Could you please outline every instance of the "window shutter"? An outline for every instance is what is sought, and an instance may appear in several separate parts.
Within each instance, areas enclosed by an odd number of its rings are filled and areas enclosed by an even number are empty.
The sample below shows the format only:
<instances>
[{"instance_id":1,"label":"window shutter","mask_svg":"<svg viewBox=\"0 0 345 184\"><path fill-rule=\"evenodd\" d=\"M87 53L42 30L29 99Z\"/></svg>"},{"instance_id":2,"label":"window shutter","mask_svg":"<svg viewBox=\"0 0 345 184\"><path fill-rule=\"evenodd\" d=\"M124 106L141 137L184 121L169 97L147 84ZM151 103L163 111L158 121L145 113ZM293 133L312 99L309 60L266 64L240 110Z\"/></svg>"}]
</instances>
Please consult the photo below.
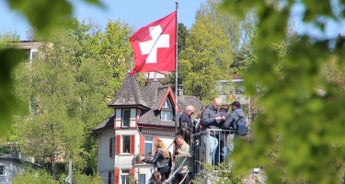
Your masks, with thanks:
<instances>
[{"instance_id":1,"label":"window shutter","mask_svg":"<svg viewBox=\"0 0 345 184\"><path fill-rule=\"evenodd\" d=\"M140 136L140 155L143 155L145 152L145 136Z\"/></svg>"},{"instance_id":2,"label":"window shutter","mask_svg":"<svg viewBox=\"0 0 345 184\"><path fill-rule=\"evenodd\" d=\"M112 143L113 139L111 137L109 140L109 157L112 157L113 153L113 151L111 151L115 148L112 148L113 142Z\"/></svg>"},{"instance_id":3,"label":"window shutter","mask_svg":"<svg viewBox=\"0 0 345 184\"><path fill-rule=\"evenodd\" d=\"M120 169L118 168L114 168L114 184L120 184L119 178L120 176Z\"/></svg>"},{"instance_id":4,"label":"window shutter","mask_svg":"<svg viewBox=\"0 0 345 184\"><path fill-rule=\"evenodd\" d=\"M131 168L130 171L130 177L131 175L134 179L135 177L135 168ZM133 184L133 182L130 183Z\"/></svg>"},{"instance_id":5,"label":"window shutter","mask_svg":"<svg viewBox=\"0 0 345 184\"><path fill-rule=\"evenodd\" d=\"M120 154L121 152L121 136L120 135L116 135L116 154Z\"/></svg>"},{"instance_id":6,"label":"window shutter","mask_svg":"<svg viewBox=\"0 0 345 184\"><path fill-rule=\"evenodd\" d=\"M133 154L135 153L135 135L131 135L130 138L130 153Z\"/></svg>"}]
</instances>

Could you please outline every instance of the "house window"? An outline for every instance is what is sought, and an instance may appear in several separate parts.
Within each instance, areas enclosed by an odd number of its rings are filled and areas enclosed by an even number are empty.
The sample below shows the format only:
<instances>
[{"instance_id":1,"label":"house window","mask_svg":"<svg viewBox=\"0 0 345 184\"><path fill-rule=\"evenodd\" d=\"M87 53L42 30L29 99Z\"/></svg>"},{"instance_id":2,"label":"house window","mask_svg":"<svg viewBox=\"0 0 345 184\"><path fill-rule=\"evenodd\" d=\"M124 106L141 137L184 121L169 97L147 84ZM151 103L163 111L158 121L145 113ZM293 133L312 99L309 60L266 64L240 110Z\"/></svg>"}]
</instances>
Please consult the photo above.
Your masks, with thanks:
<instances>
[{"instance_id":1,"label":"house window","mask_svg":"<svg viewBox=\"0 0 345 184\"><path fill-rule=\"evenodd\" d=\"M148 154L152 154L153 148L153 137L145 137L145 155Z\"/></svg>"},{"instance_id":2,"label":"house window","mask_svg":"<svg viewBox=\"0 0 345 184\"><path fill-rule=\"evenodd\" d=\"M139 174L139 184L146 184L146 175L144 174Z\"/></svg>"},{"instance_id":3,"label":"house window","mask_svg":"<svg viewBox=\"0 0 345 184\"><path fill-rule=\"evenodd\" d=\"M114 171L108 171L108 184L113 184L114 182Z\"/></svg>"},{"instance_id":4,"label":"house window","mask_svg":"<svg viewBox=\"0 0 345 184\"><path fill-rule=\"evenodd\" d=\"M129 184L130 183L129 180L129 176L130 170L128 169L122 169L121 178L121 183L124 184Z\"/></svg>"},{"instance_id":5,"label":"house window","mask_svg":"<svg viewBox=\"0 0 345 184\"><path fill-rule=\"evenodd\" d=\"M164 121L171 121L173 116L172 107L172 106L169 99L168 99L164 102L161 112L161 120Z\"/></svg>"},{"instance_id":6,"label":"house window","mask_svg":"<svg viewBox=\"0 0 345 184\"><path fill-rule=\"evenodd\" d=\"M114 157L115 153L116 145L115 137L113 137L109 139L109 157Z\"/></svg>"},{"instance_id":7,"label":"house window","mask_svg":"<svg viewBox=\"0 0 345 184\"><path fill-rule=\"evenodd\" d=\"M122 118L122 127L129 127L130 125L130 109L122 109L122 113L121 118L122 116L121 120Z\"/></svg>"},{"instance_id":8,"label":"house window","mask_svg":"<svg viewBox=\"0 0 345 184\"><path fill-rule=\"evenodd\" d=\"M5 172L5 170L4 165L0 165L0 176L4 176Z\"/></svg>"},{"instance_id":9,"label":"house window","mask_svg":"<svg viewBox=\"0 0 345 184\"><path fill-rule=\"evenodd\" d=\"M122 136L122 153L130 153L130 137L129 135L126 135Z\"/></svg>"}]
</instances>

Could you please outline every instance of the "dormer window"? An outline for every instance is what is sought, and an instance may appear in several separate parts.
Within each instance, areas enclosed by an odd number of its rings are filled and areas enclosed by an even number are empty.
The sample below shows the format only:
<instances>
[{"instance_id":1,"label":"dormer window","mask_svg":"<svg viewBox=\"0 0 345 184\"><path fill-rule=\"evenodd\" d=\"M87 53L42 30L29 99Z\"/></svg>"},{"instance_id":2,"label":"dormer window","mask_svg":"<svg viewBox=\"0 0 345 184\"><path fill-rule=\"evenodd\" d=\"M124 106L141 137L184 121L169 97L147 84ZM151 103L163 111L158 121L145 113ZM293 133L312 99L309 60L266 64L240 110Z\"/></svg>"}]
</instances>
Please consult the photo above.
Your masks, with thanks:
<instances>
[{"instance_id":1,"label":"dormer window","mask_svg":"<svg viewBox=\"0 0 345 184\"><path fill-rule=\"evenodd\" d=\"M171 121L173 116L172 107L171 103L169 99L167 99L164 103L161 110L161 120L164 121Z\"/></svg>"}]
</instances>

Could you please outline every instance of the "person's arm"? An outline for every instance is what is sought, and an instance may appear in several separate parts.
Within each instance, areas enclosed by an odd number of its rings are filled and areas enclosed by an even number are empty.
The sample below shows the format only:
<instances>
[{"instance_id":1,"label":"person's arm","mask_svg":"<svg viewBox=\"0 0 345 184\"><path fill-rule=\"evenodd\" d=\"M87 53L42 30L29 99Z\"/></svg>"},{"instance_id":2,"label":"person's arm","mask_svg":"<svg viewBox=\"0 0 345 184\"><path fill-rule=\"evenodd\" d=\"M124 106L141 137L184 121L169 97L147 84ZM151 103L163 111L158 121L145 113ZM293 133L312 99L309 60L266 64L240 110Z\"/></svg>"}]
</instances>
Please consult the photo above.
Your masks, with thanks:
<instances>
[{"instance_id":1,"label":"person's arm","mask_svg":"<svg viewBox=\"0 0 345 184\"><path fill-rule=\"evenodd\" d=\"M215 117L212 117L211 114L212 112L208 109L206 109L203 114L202 117L202 118L201 122L203 127L207 127L214 124L216 121Z\"/></svg>"},{"instance_id":2,"label":"person's arm","mask_svg":"<svg viewBox=\"0 0 345 184\"><path fill-rule=\"evenodd\" d=\"M186 146L184 146L179 149L177 149L178 154L175 156L180 157L191 157L190 148L187 144Z\"/></svg>"},{"instance_id":3,"label":"person's arm","mask_svg":"<svg viewBox=\"0 0 345 184\"><path fill-rule=\"evenodd\" d=\"M230 129L230 128L232 125L235 119L234 118L233 113L229 113L231 114L227 115L226 120L223 125L223 128L226 129Z\"/></svg>"},{"instance_id":4,"label":"person's arm","mask_svg":"<svg viewBox=\"0 0 345 184\"><path fill-rule=\"evenodd\" d=\"M145 158L141 161L148 163L155 164L157 162L160 157L162 157L163 153L162 155L162 150L158 149L153 157L148 158L148 159Z\"/></svg>"}]
</instances>

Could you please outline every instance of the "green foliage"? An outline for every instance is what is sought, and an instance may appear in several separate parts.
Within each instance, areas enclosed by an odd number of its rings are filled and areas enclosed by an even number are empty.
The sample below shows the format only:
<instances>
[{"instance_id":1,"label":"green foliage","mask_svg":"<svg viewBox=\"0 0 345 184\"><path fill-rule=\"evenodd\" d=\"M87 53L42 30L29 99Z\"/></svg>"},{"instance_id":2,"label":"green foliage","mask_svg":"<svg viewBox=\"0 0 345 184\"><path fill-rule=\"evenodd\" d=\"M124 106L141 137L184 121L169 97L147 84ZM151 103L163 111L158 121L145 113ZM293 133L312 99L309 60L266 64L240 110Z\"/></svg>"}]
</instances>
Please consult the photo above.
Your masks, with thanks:
<instances>
[{"instance_id":1,"label":"green foliage","mask_svg":"<svg viewBox=\"0 0 345 184\"><path fill-rule=\"evenodd\" d=\"M288 19L293 1L287 1L283 6L277 1L238 1L224 0L223 7L230 12L235 12L241 15L251 9L255 9L258 17L258 26L255 42L255 50L256 62L249 66L248 70L245 74L246 88L250 95L257 95L258 85L261 89L258 103L263 111L253 123L253 141L249 143L238 138L236 148L233 154L241 172L246 173L250 168L257 167L264 168L268 177L267 183L337 183L344 176L344 157L345 153L343 132L345 116L341 109L344 102L344 96L343 85L338 81L328 79L323 72L329 62L334 60L340 68L344 66L339 62L342 55L343 43L341 36L336 39L339 45L335 45L334 49L330 49L329 45L332 41L325 38L321 41L309 39L308 35L302 35L295 39L291 39L287 32ZM320 4L309 0L303 1L307 11L304 18L320 26L320 22L315 22L319 16L326 15L333 17L339 16L330 14L329 1L324 1ZM276 43L285 43L285 46Z\"/></svg>"},{"instance_id":2,"label":"green foliage","mask_svg":"<svg viewBox=\"0 0 345 184\"><path fill-rule=\"evenodd\" d=\"M21 173L16 175L12 181L13 184L59 184L66 183L65 181L66 175L61 175L61 177L57 180L53 179L53 178L49 173L42 169L37 170L33 169L31 169L26 171L22 171ZM89 176L82 174L77 173L72 176L72 183L79 184L102 184L103 182L100 176Z\"/></svg>"},{"instance_id":3,"label":"green foliage","mask_svg":"<svg viewBox=\"0 0 345 184\"><path fill-rule=\"evenodd\" d=\"M36 37L40 39L49 37L53 31L59 30L63 30L71 25L72 11L71 2L66 0L47 1L37 0L30 1L22 0L6 0L6 2L11 9L17 12L27 19L32 27ZM8 132L11 122L11 113L21 111L23 106L20 101L14 98L13 87L12 85L13 81L9 77L14 67L24 58L23 53L19 50L7 47L10 45L4 47L3 43L0 43L0 50L2 61L0 69L4 71L1 72L0 83L2 87L0 93L1 109L3 113L3 119L0 125L0 135L5 136ZM2 37L0 42L3 42L3 40L19 42L19 36L10 37L10 39ZM101 6L103 5L97 0L83 0L86 2Z\"/></svg>"},{"instance_id":4,"label":"green foliage","mask_svg":"<svg viewBox=\"0 0 345 184\"><path fill-rule=\"evenodd\" d=\"M179 75L187 95L192 95L197 97L205 103L207 103L213 98L218 96L213 89L215 89L217 84L214 81L222 79L223 80L230 80L233 72L230 68L233 56L234 50L231 46L231 44L238 45L237 40L231 40L231 35L239 33L236 26L232 27L231 23L238 23L233 17L229 17L229 15L220 13L217 8L217 7L210 3L201 7L197 14L195 23L189 31L189 33L186 39L186 48L180 52L179 59Z\"/></svg>"},{"instance_id":5,"label":"green foliage","mask_svg":"<svg viewBox=\"0 0 345 184\"><path fill-rule=\"evenodd\" d=\"M35 156L36 160L44 164L49 163L53 176L57 177L58 172L56 164L64 160L72 159L77 172L83 172L87 174L94 174L97 167L96 162L97 146L96 139L90 134L91 130L112 113L107 106L110 102L129 68L127 60L130 56L130 50L128 40L130 31L128 25L117 22L109 22L104 33L97 29L91 24L87 24L74 20L73 29L57 33L40 49L41 53L40 58L31 63L22 63L15 72L15 78L17 89L17 94L20 99L30 102L31 106L31 114L16 115L16 123L12 131L14 141L19 143L22 150L29 155Z\"/></svg>"},{"instance_id":6,"label":"green foliage","mask_svg":"<svg viewBox=\"0 0 345 184\"><path fill-rule=\"evenodd\" d=\"M72 182L76 184L103 184L103 181L101 177L97 175L98 176L90 176L83 174L75 174L77 175L73 175Z\"/></svg>"},{"instance_id":7,"label":"green foliage","mask_svg":"<svg viewBox=\"0 0 345 184\"><path fill-rule=\"evenodd\" d=\"M238 184L243 183L244 176L237 172L235 171L237 170L232 167L230 170L230 166L223 163L218 166L214 166L210 164L206 163L200 163L204 168L199 174L198 176L194 177L193 182L193 183L198 184L206 183L204 182L207 181L208 183L223 184Z\"/></svg>"},{"instance_id":8,"label":"green foliage","mask_svg":"<svg viewBox=\"0 0 345 184\"><path fill-rule=\"evenodd\" d=\"M57 181L52 178L50 174L43 170L32 170L34 171L25 172L18 174L13 178L12 183L15 184L57 184L61 183Z\"/></svg>"},{"instance_id":9,"label":"green foliage","mask_svg":"<svg viewBox=\"0 0 345 184\"><path fill-rule=\"evenodd\" d=\"M11 72L19 62L23 60L24 56L23 52L12 46L12 43L16 41L15 36L10 35L6 35L0 38L0 56L1 60L0 75L0 84L1 88L0 93L0 102L1 104L0 109L2 113L2 120L0 124L0 135L7 135L10 125L13 123L11 114L15 112L20 112L24 110L23 105L20 101L17 101L15 97L14 92L15 87L11 78Z\"/></svg>"}]
</instances>

